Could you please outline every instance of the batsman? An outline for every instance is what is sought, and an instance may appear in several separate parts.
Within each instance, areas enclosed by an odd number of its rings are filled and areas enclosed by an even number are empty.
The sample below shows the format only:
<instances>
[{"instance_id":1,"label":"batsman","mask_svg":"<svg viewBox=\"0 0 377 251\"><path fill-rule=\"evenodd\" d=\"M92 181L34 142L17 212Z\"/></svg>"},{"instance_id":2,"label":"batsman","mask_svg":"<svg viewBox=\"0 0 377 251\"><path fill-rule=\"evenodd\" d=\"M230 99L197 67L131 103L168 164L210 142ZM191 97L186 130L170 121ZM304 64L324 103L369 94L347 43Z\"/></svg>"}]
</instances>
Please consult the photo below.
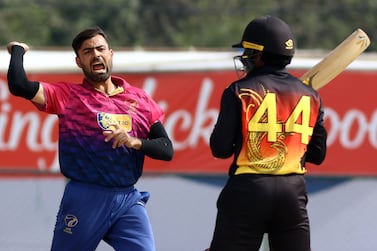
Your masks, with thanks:
<instances>
[{"instance_id":1,"label":"batsman","mask_svg":"<svg viewBox=\"0 0 377 251\"><path fill-rule=\"evenodd\" d=\"M214 158L232 158L233 160L229 168L229 177L217 200L217 217L209 251L259 251L264 234L268 234L270 249L276 251L310 251L310 228L307 207L308 198L304 176L307 170L306 163L320 164L325 160L327 134L324 124L324 112L321 98L318 92L287 71L286 66L290 64L295 52L295 39L289 25L279 18L271 16L263 16L253 20L246 26L241 41L233 46L242 50L243 54L234 58L240 61L244 75L225 89L222 95L218 118L210 138L210 147Z\"/></svg>"}]
</instances>

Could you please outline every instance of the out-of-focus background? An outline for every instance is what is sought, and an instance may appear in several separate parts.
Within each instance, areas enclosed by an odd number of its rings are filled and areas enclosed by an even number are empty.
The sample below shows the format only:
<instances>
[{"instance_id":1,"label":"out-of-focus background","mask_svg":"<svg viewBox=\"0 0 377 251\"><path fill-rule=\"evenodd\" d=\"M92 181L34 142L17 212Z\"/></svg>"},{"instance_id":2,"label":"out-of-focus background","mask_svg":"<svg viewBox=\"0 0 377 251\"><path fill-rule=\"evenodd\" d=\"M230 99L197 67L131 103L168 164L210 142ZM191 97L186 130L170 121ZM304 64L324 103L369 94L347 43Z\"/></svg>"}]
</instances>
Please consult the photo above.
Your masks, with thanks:
<instances>
[{"instance_id":1,"label":"out-of-focus background","mask_svg":"<svg viewBox=\"0 0 377 251\"><path fill-rule=\"evenodd\" d=\"M141 190L148 190L152 196L147 206L155 234L157 251L186 251L203 250L208 247L215 222L217 197L226 181L230 159L222 160L212 158L208 145L208 140L218 113L220 97L224 88L237 78L232 58L242 52L230 48L231 44L238 42L247 23L255 17L268 14L278 16L288 22L296 36L297 52L289 68L292 74L300 76L357 28L363 28L371 38L371 46L340 75L319 91L324 102L326 126L329 133L327 158L321 166L308 165L307 182L309 197L308 207L311 221L313 250L374 251L377 245L376 234L377 182L376 175L377 121L375 100L377 72L374 35L377 31L376 2L370 1L305 2L296 0L252 2L243 0L209 1L168 0L161 3L157 0L143 1L129 0L85 1L27 0L0 1L0 43L4 47L0 51L0 200L0 211L2 226L0 230L0 251L30 251L49 250L55 219L65 182L59 171L57 148L57 117L38 112L29 102L9 95L6 76L9 59L5 46L7 42L15 40L28 43L31 48L24 57L24 63L30 79L49 82L64 81L78 83L82 80L82 74L76 66L70 44L74 35L86 27L97 25L104 29L114 50L114 74L124 77L132 84L146 90L166 111L164 124L174 144L175 154L173 162L146 160L144 174L137 186ZM106 244L101 242L98 251L113 250ZM269 250L265 243L260 250Z\"/></svg>"}]
</instances>

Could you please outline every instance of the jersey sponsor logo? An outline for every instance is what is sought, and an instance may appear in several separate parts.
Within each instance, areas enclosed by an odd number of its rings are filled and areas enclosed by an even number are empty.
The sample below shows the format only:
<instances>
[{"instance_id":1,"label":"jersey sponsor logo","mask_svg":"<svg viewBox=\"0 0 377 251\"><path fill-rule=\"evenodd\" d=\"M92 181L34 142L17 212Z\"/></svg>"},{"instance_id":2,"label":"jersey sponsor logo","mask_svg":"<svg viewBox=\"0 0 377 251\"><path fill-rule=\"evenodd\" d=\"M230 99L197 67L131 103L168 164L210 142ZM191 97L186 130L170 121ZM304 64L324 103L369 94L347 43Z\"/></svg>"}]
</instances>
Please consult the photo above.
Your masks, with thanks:
<instances>
[{"instance_id":1,"label":"jersey sponsor logo","mask_svg":"<svg viewBox=\"0 0 377 251\"><path fill-rule=\"evenodd\" d=\"M112 130L112 124L119 124L121 128L123 128L125 131L130 132L132 128L132 118L130 115L126 114L112 114L103 112L99 112L98 114L97 112L97 121L99 126L104 130Z\"/></svg>"},{"instance_id":2,"label":"jersey sponsor logo","mask_svg":"<svg viewBox=\"0 0 377 251\"><path fill-rule=\"evenodd\" d=\"M77 217L75 215L69 214L67 215L66 215L64 219L65 225L66 226L63 231L69 234L71 234L73 233L72 230L79 222Z\"/></svg>"}]
</instances>

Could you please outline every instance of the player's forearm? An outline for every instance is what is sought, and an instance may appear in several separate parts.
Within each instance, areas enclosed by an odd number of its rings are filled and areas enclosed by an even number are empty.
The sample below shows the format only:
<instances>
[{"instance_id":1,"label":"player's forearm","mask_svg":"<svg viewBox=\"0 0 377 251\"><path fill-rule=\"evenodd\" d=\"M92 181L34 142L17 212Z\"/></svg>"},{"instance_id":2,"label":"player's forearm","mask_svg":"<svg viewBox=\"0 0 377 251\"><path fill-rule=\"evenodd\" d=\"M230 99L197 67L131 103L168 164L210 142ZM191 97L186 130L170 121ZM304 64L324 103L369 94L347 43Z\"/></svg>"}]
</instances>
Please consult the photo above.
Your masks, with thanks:
<instances>
[{"instance_id":1,"label":"player's forearm","mask_svg":"<svg viewBox=\"0 0 377 251\"><path fill-rule=\"evenodd\" d=\"M28 81L23 65L23 56L25 52L22 46L16 45L12 47L11 57L8 72L7 74L9 91L14 95L25 98L31 100L36 94L39 88L39 82Z\"/></svg>"},{"instance_id":2,"label":"player's forearm","mask_svg":"<svg viewBox=\"0 0 377 251\"><path fill-rule=\"evenodd\" d=\"M145 139L140 140L142 141L140 150L144 152L148 157L155 159L170 161L172 159L173 155L173 149L171 141L167 138L160 138L156 139L149 139L145 140Z\"/></svg>"},{"instance_id":3,"label":"player's forearm","mask_svg":"<svg viewBox=\"0 0 377 251\"><path fill-rule=\"evenodd\" d=\"M172 143L167 134L164 128L159 121L152 126L149 134L147 139L141 139L141 143L140 150L144 152L147 156L156 159L170 161L173 157L174 152Z\"/></svg>"}]
</instances>

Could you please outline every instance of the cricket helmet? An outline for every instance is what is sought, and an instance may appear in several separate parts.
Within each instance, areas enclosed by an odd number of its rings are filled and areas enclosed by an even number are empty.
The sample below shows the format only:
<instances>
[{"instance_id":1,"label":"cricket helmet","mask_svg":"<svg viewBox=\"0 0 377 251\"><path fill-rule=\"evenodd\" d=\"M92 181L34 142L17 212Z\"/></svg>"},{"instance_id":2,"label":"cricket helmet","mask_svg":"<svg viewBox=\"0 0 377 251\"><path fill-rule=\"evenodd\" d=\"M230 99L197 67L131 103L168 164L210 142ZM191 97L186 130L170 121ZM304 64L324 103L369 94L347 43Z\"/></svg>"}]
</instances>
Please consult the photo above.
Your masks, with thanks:
<instances>
[{"instance_id":1,"label":"cricket helmet","mask_svg":"<svg viewBox=\"0 0 377 251\"><path fill-rule=\"evenodd\" d=\"M243 34L241 42L240 42L231 46L234 48L241 48L259 51L263 52L267 52L273 54L286 56L293 57L295 50L294 36L289 26L282 20L276 17L270 16L262 16L251 21L246 27Z\"/></svg>"}]
</instances>

